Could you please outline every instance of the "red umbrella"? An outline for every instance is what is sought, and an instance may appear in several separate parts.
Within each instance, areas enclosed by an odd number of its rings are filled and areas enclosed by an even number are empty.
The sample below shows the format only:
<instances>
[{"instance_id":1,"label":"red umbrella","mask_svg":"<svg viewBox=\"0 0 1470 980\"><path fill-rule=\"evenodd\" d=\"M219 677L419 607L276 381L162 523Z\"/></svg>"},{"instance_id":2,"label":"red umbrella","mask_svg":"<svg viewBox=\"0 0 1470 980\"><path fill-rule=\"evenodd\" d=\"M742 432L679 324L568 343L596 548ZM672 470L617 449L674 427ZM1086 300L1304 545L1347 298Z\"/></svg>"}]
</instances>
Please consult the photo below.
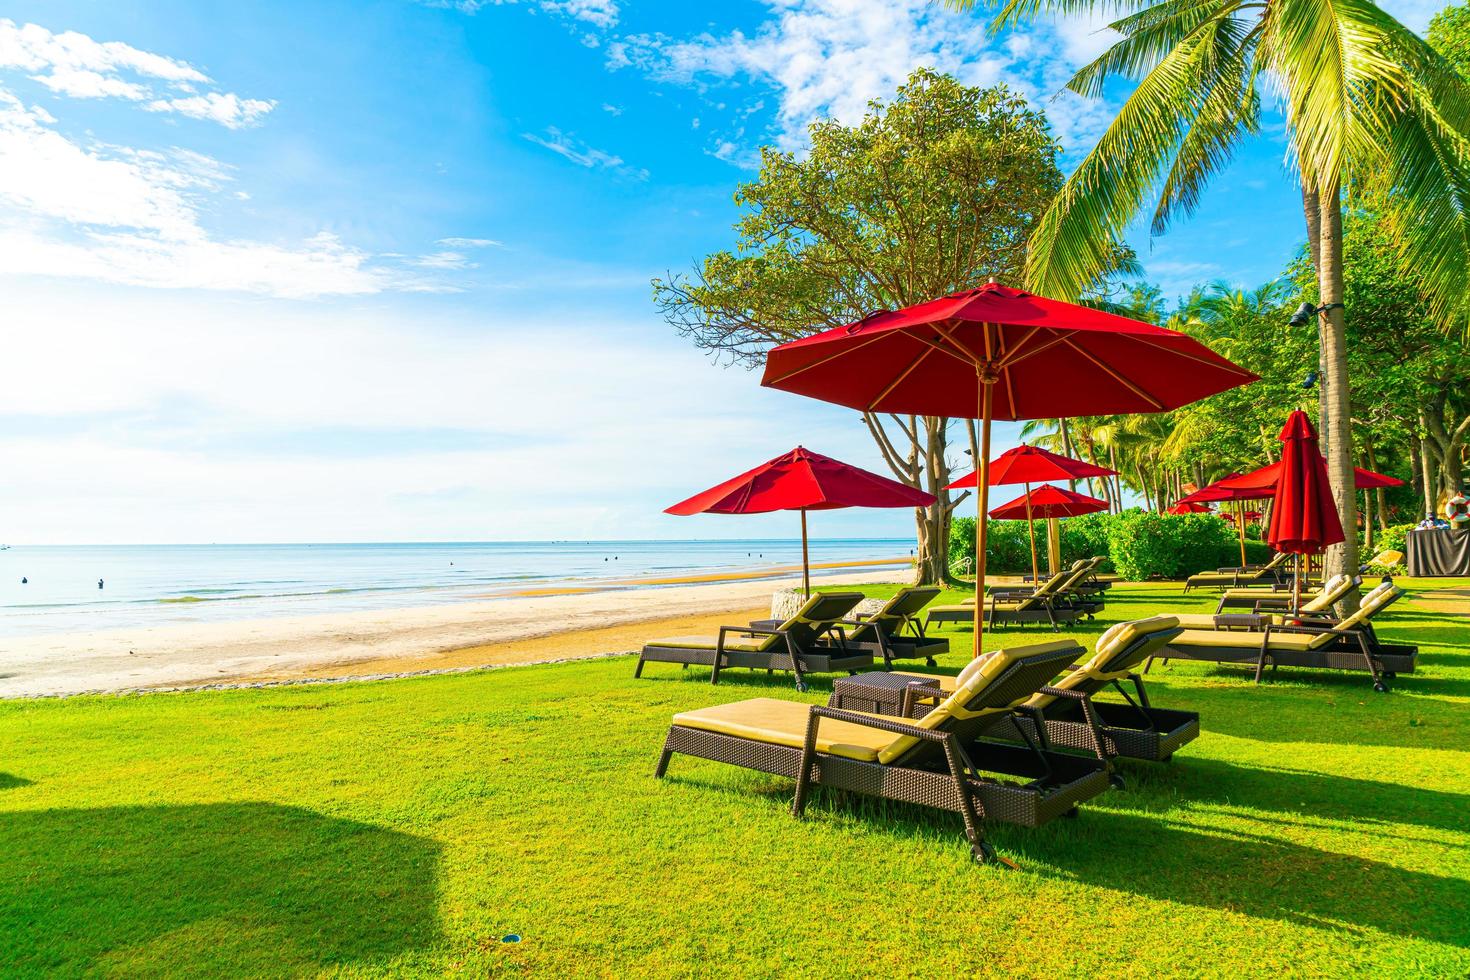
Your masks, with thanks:
<instances>
[{"instance_id":1,"label":"red umbrella","mask_svg":"<svg viewBox=\"0 0 1470 980\"><path fill-rule=\"evenodd\" d=\"M861 410L981 419L977 536L977 596L975 618L975 654L982 650L981 600L985 581L985 537L991 421L1166 411L1258 378L1184 334L1097 310L1039 297L1017 289L991 284L893 312L873 313L858 322L776 347L769 352L762 384Z\"/></svg>"},{"instance_id":2,"label":"red umbrella","mask_svg":"<svg viewBox=\"0 0 1470 980\"><path fill-rule=\"evenodd\" d=\"M1221 481L1213 486L1245 491L1260 491L1262 495L1258 498L1238 498L1242 499L1264 499L1274 493L1281 471L1282 463L1278 461L1261 467L1249 473L1232 477ZM1360 468L1354 466L1354 488L1359 489L1391 488L1404 485L1404 481L1382 474Z\"/></svg>"},{"instance_id":3,"label":"red umbrella","mask_svg":"<svg viewBox=\"0 0 1470 980\"><path fill-rule=\"evenodd\" d=\"M1280 435L1284 448L1266 540L1280 553L1318 554L1328 546L1345 540L1325 461L1318 447L1318 436L1306 414L1299 410L1291 413ZM1294 596L1299 597L1298 589L1294 587ZM1294 575L1294 586L1300 587Z\"/></svg>"},{"instance_id":4,"label":"red umbrella","mask_svg":"<svg viewBox=\"0 0 1470 980\"><path fill-rule=\"evenodd\" d=\"M1244 532L1245 522L1244 501L1268 499L1274 494L1274 479L1269 486L1249 485L1248 477L1254 475L1233 473L1228 476L1181 498L1178 505L1217 502L1235 502L1234 518L1222 511L1222 516L1236 525L1238 535L1241 567L1247 564Z\"/></svg>"},{"instance_id":5,"label":"red umbrella","mask_svg":"<svg viewBox=\"0 0 1470 980\"><path fill-rule=\"evenodd\" d=\"M1067 518L1106 511L1110 504L1100 499L1047 484L1031 490L1019 497L990 511L989 516L994 519L1030 519L1034 516L1044 519Z\"/></svg>"},{"instance_id":6,"label":"red umbrella","mask_svg":"<svg viewBox=\"0 0 1470 980\"><path fill-rule=\"evenodd\" d=\"M666 513L682 516L704 513L747 514L799 509L801 516L804 589L810 595L810 587L806 511L855 507L924 507L935 503L933 495L887 478L799 447L789 452L666 509Z\"/></svg>"},{"instance_id":7,"label":"red umbrella","mask_svg":"<svg viewBox=\"0 0 1470 980\"><path fill-rule=\"evenodd\" d=\"M1043 483L1053 480L1074 479L1115 475L1116 471L1050 452L1044 449L1023 444L1000 455L989 463L989 485L1024 484L1025 492L1021 500L1030 500L1031 483ZM1039 578L1033 518L1027 515L1032 565L1033 581ZM945 489L962 489L976 487L978 472L973 471L949 484Z\"/></svg>"},{"instance_id":8,"label":"red umbrella","mask_svg":"<svg viewBox=\"0 0 1470 980\"><path fill-rule=\"evenodd\" d=\"M1212 513L1212 509L1206 504L1198 502L1188 501L1182 499L1177 503L1168 509L1167 513L1176 515L1199 514L1205 514Z\"/></svg>"}]
</instances>

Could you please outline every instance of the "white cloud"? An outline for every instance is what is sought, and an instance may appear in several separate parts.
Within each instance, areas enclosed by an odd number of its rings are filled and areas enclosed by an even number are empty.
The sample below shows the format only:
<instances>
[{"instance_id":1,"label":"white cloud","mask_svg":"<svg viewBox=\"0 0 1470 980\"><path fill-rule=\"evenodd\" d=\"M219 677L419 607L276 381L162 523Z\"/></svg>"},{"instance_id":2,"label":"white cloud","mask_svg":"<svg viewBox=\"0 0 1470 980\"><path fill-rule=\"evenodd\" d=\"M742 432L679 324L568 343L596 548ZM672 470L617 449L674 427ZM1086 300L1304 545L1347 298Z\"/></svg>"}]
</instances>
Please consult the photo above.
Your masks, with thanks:
<instances>
[{"instance_id":1,"label":"white cloud","mask_svg":"<svg viewBox=\"0 0 1470 980\"><path fill-rule=\"evenodd\" d=\"M473 268L477 265L471 262L463 253L449 250L445 250L424 255L410 261L415 265L424 268L453 270Z\"/></svg>"},{"instance_id":2,"label":"white cloud","mask_svg":"<svg viewBox=\"0 0 1470 980\"><path fill-rule=\"evenodd\" d=\"M608 113L616 117L622 115L624 110L619 106L605 102L601 107L603 111Z\"/></svg>"},{"instance_id":3,"label":"white cloud","mask_svg":"<svg viewBox=\"0 0 1470 980\"><path fill-rule=\"evenodd\" d=\"M777 100L771 138L784 149L801 148L810 122L825 117L850 125L861 119L872 99L889 97L916 67L934 67L972 85L1011 84L1046 109L1063 144L1076 147L1091 143L1110 114L1085 107L1071 95L1047 104L1075 66L1107 43L1108 35L1094 33L1102 22L1076 21L1031 27L1025 37L989 38L983 13L955 13L929 0L764 0L770 16L753 32L705 33L681 39L661 34L629 35L607 45L610 69L633 67L660 81L709 88L750 83L773 90Z\"/></svg>"},{"instance_id":4,"label":"white cloud","mask_svg":"<svg viewBox=\"0 0 1470 980\"><path fill-rule=\"evenodd\" d=\"M226 305L186 294L140 296L29 287L7 296L7 383L0 386L0 419L25 415L26 425L1 425L0 521L10 542L431 539L753 535L766 526L789 538L794 520L686 523L660 516L659 507L791 447L796 430L814 448L874 469L883 467L855 413L763 388L751 372L711 368L696 350L646 330L646 323L599 320L596 331L574 330L561 319L478 314L471 325L427 312L342 305L331 318L268 300ZM905 533L909 515L867 513L846 526L868 533L877 525ZM836 534L841 517L823 518L818 535Z\"/></svg>"},{"instance_id":5,"label":"white cloud","mask_svg":"<svg viewBox=\"0 0 1470 980\"><path fill-rule=\"evenodd\" d=\"M85 99L114 98L143 103L150 112L175 112L194 118L213 121L232 129L252 124L274 107L274 101L242 98L233 93L197 92L197 87L213 84L209 77L187 62L139 49L120 41L100 42L84 34L69 31L58 34L36 24L18 25L10 19L0 19L0 70L21 70L56 94ZM178 94L157 94L152 86L157 83Z\"/></svg>"},{"instance_id":6,"label":"white cloud","mask_svg":"<svg viewBox=\"0 0 1470 980\"><path fill-rule=\"evenodd\" d=\"M607 169L619 174L646 181L649 175L647 170L628 166L620 156L590 146L569 133L565 133L553 126L545 129L544 134L525 133L522 138L545 148L582 167Z\"/></svg>"},{"instance_id":7,"label":"white cloud","mask_svg":"<svg viewBox=\"0 0 1470 980\"><path fill-rule=\"evenodd\" d=\"M152 287L235 290L295 297L376 292L386 288L425 288L428 284L372 265L370 256L325 234L293 244L214 239L200 224L201 196L219 193L232 178L228 168L208 156L176 147L164 152L96 144L82 145L61 134L50 115L28 107L12 94L0 88L0 269L8 276L31 275L95 280Z\"/></svg>"},{"instance_id":8,"label":"white cloud","mask_svg":"<svg viewBox=\"0 0 1470 980\"><path fill-rule=\"evenodd\" d=\"M450 237L437 240L436 244L452 249L472 249L493 247L498 248L504 248L504 243L500 241L486 238Z\"/></svg>"},{"instance_id":9,"label":"white cloud","mask_svg":"<svg viewBox=\"0 0 1470 980\"><path fill-rule=\"evenodd\" d=\"M209 93L185 97L152 100L143 107L152 112L176 112L194 118L212 121L231 129L238 129L252 124L275 106L276 102L256 99L242 99L232 93Z\"/></svg>"},{"instance_id":10,"label":"white cloud","mask_svg":"<svg viewBox=\"0 0 1470 980\"><path fill-rule=\"evenodd\" d=\"M528 0L527 5L555 15L603 29L617 25L620 11L616 0ZM421 0L426 6L455 10L467 14L475 14L488 7L519 5L523 0Z\"/></svg>"}]
</instances>

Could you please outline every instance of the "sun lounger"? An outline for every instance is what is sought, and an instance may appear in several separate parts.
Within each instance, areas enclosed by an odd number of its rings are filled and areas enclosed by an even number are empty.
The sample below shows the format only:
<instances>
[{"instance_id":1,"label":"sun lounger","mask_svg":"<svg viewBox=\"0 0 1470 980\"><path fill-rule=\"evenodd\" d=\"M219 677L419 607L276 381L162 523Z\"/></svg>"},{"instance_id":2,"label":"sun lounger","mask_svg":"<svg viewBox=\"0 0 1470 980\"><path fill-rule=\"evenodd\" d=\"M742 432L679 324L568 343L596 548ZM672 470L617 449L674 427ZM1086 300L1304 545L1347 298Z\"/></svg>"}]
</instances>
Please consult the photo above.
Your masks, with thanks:
<instances>
[{"instance_id":1,"label":"sun lounger","mask_svg":"<svg viewBox=\"0 0 1470 980\"><path fill-rule=\"evenodd\" d=\"M1279 552L1269 563L1259 566L1224 567L1211 572L1201 572L1189 577L1185 585L1186 594L1191 588L1236 588L1254 583L1282 582L1289 555Z\"/></svg>"},{"instance_id":2,"label":"sun lounger","mask_svg":"<svg viewBox=\"0 0 1470 980\"><path fill-rule=\"evenodd\" d=\"M957 690L918 720L763 698L690 711L674 716L655 773L662 778L673 754L691 755L797 779L792 813L801 816L812 784L960 812L974 858L988 862L996 856L983 835L983 825L994 820L1034 827L1073 812L1076 806L1108 789L1107 765L1101 760L1042 749L1038 744L1015 745L982 739L979 734L1010 715L1083 650L1068 640L993 652L972 662L960 675Z\"/></svg>"},{"instance_id":3,"label":"sun lounger","mask_svg":"<svg viewBox=\"0 0 1470 980\"><path fill-rule=\"evenodd\" d=\"M874 664L872 652L848 648L838 624L865 596L856 592L816 593L789 619L773 629L748 626L721 626L716 637L686 636L657 639L644 645L634 672L639 678L645 663L655 662L712 667L711 683L718 683L722 670L732 667L792 671L798 692L806 690L806 674L851 671Z\"/></svg>"},{"instance_id":4,"label":"sun lounger","mask_svg":"<svg viewBox=\"0 0 1470 980\"><path fill-rule=\"evenodd\" d=\"M857 617L841 624L847 648L868 651L890 667L894 660L923 658L928 666L935 666L934 657L949 652L948 639L927 636L918 614L942 591L939 587L903 587L875 613Z\"/></svg>"},{"instance_id":5,"label":"sun lounger","mask_svg":"<svg viewBox=\"0 0 1470 980\"><path fill-rule=\"evenodd\" d=\"M1102 592L1112 587L1113 582L1100 576L1101 565L1107 560L1107 556L1095 556L1088 559L1080 559L1088 564L1088 571L1078 584L1074 585L1071 590L1083 595L1089 595ZM1027 584L1033 583L1038 580L1030 574L1023 576L1023 582ZM1045 581L1044 575L1040 580Z\"/></svg>"},{"instance_id":6,"label":"sun lounger","mask_svg":"<svg viewBox=\"0 0 1470 980\"><path fill-rule=\"evenodd\" d=\"M1179 614L1178 618L1182 627L1189 629L1214 629L1216 616L1228 614L1230 609L1245 609L1252 613L1284 614L1290 612L1294 593L1289 589L1230 589L1221 594L1214 614ZM1300 614L1316 616L1323 614L1330 615L1334 606L1363 583L1361 577L1338 575L1328 580L1321 589L1303 590L1300 596L1301 600Z\"/></svg>"},{"instance_id":7,"label":"sun lounger","mask_svg":"<svg viewBox=\"0 0 1470 980\"><path fill-rule=\"evenodd\" d=\"M1041 588L1047 588L1051 595L1066 599L1069 605L1083 610L1090 618L1105 608L1105 598L1100 590L1090 589L1086 582L1096 569L1091 559L1080 559L1067 569L1060 581L1051 580ZM1034 585L1007 586L999 585L989 589L988 595L1001 601L1015 600L1036 594L1040 589Z\"/></svg>"},{"instance_id":8,"label":"sun lounger","mask_svg":"<svg viewBox=\"0 0 1470 980\"><path fill-rule=\"evenodd\" d=\"M1055 575L1040 587L1028 593L1015 595L1013 590L1000 588L986 596L982 610L982 617L985 622L995 625L1007 624L1048 623L1057 631L1061 623L1072 623L1090 614L1077 597L1058 593L1056 589L1074 573L1070 568ZM975 612L973 599L967 602L930 607L925 624L931 626L936 623L952 623L961 624L973 622Z\"/></svg>"},{"instance_id":9,"label":"sun lounger","mask_svg":"<svg viewBox=\"0 0 1470 980\"><path fill-rule=\"evenodd\" d=\"M1097 640L1093 657L1054 684L1044 688L1021 706L1021 722L1031 736L1043 738L1051 746L1090 752L1101 758L1123 757L1162 762L1199 735L1199 715L1195 712L1157 708L1150 703L1143 680L1135 670L1181 631L1174 616L1159 616L1114 625ZM954 678L907 672L894 672L926 683L937 681L944 696L955 690ZM933 699L916 691L909 703L915 706L914 715L921 716ZM1095 700L1094 695L1111 686L1124 698L1124 703ZM994 726L987 735L1014 740L1014 730ZM1124 679L1133 683L1136 699L1121 686ZM1037 714L1045 721L1038 737L1036 723Z\"/></svg>"},{"instance_id":10,"label":"sun lounger","mask_svg":"<svg viewBox=\"0 0 1470 980\"><path fill-rule=\"evenodd\" d=\"M1255 663L1255 680L1259 682L1268 663L1274 670L1280 666L1369 671L1376 691L1387 691L1386 679L1415 670L1418 647L1383 643L1377 638L1371 619L1405 594L1390 582L1381 585L1364 597L1358 610L1339 622L1267 624L1261 630L1191 629L1179 633L1156 657L1161 660L1182 659L1227 663Z\"/></svg>"}]
</instances>

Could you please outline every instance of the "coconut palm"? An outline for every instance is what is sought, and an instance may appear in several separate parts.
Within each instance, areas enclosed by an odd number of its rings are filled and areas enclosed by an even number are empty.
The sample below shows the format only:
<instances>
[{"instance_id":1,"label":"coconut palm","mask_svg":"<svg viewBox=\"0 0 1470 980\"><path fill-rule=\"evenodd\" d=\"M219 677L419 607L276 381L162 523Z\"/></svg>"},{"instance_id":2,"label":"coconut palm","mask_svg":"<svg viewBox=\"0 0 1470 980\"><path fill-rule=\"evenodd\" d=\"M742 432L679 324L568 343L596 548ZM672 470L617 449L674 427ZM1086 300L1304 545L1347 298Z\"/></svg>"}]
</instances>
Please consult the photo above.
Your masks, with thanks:
<instances>
[{"instance_id":1,"label":"coconut palm","mask_svg":"<svg viewBox=\"0 0 1470 980\"><path fill-rule=\"evenodd\" d=\"M1470 92L1451 66L1422 39L1368 0L996 0L994 30L1047 14L1084 15L1107 8L1123 15L1110 26L1122 39L1075 75L1067 87L1082 96L1099 97L1108 80L1118 75L1138 83L1107 130L1072 175L1031 237L1026 270L1031 289L1069 299L1099 278L1128 226L1159 187L1152 223L1155 234L1195 208L1210 178L1226 164L1237 145L1259 131L1264 91L1284 115L1292 163L1303 188L1303 204L1319 286L1323 429L1332 481L1345 527L1355 525L1343 294L1342 191L1358 175L1389 176L1401 219L1396 225L1407 266L1416 270L1446 317L1462 306L1470 247ZM1357 567L1356 542L1349 540L1329 560L1334 571ZM973 8L975 0L947 0L955 8Z\"/></svg>"}]
</instances>

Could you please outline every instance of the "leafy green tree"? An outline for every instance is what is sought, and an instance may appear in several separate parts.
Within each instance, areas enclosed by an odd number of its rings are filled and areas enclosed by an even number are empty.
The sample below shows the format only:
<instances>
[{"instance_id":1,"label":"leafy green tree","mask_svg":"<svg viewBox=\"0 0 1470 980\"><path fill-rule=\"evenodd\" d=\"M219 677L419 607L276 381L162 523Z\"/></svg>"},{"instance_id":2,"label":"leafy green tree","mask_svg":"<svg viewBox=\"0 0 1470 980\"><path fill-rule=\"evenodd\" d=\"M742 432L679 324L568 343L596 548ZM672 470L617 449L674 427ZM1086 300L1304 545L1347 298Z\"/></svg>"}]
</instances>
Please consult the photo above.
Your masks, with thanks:
<instances>
[{"instance_id":1,"label":"leafy green tree","mask_svg":"<svg viewBox=\"0 0 1470 980\"><path fill-rule=\"evenodd\" d=\"M1229 161L1238 143L1260 131L1263 91L1273 97L1285 117L1291 160L1303 187L1303 207L1320 297L1330 309L1319 316L1322 420L1336 500L1347 524L1356 522L1352 453L1342 238L1342 190L1354 172L1391 174L1397 246L1418 271L1438 313L1460 309L1470 274L1470 176L1464 136L1470 131L1470 93L1444 57L1376 5L1362 0L1153 0L997 0L996 27L1013 25L1042 14L1087 14L1104 7L1124 13L1110 26L1123 38L1074 77L1067 87L1084 96L1099 97L1110 79L1120 76L1138 83L1105 133L1073 173L1032 236L1027 269L1031 287L1050 296L1074 297L1100 274L1116 241L1158 189L1152 224L1156 233L1195 208L1210 178ZM1357 568L1356 540L1331 553L1328 567L1335 572ZM971 8L975 0L948 0L954 7Z\"/></svg>"},{"instance_id":2,"label":"leafy green tree","mask_svg":"<svg viewBox=\"0 0 1470 980\"><path fill-rule=\"evenodd\" d=\"M709 255L694 273L653 280L654 301L669 322L698 346L727 361L758 367L770 346L856 320L875 310L897 308L983 284L989 279L1018 281L1024 267L1027 238L1062 182L1055 144L1043 115L1005 87L973 88L926 69L914 72L889 103L874 102L862 123L850 127L826 120L810 127L810 151L803 155L764 148L758 178L738 188L734 199L741 209L735 248ZM862 415L887 464L899 480L934 493L939 502L916 514L920 582L937 582L946 578L949 514L964 496L950 500L949 419L869 414Z\"/></svg>"},{"instance_id":3,"label":"leafy green tree","mask_svg":"<svg viewBox=\"0 0 1470 980\"><path fill-rule=\"evenodd\" d=\"M1432 18L1426 36L1427 41L1448 60L1462 76L1470 77L1470 4L1459 4L1446 7Z\"/></svg>"}]
</instances>

